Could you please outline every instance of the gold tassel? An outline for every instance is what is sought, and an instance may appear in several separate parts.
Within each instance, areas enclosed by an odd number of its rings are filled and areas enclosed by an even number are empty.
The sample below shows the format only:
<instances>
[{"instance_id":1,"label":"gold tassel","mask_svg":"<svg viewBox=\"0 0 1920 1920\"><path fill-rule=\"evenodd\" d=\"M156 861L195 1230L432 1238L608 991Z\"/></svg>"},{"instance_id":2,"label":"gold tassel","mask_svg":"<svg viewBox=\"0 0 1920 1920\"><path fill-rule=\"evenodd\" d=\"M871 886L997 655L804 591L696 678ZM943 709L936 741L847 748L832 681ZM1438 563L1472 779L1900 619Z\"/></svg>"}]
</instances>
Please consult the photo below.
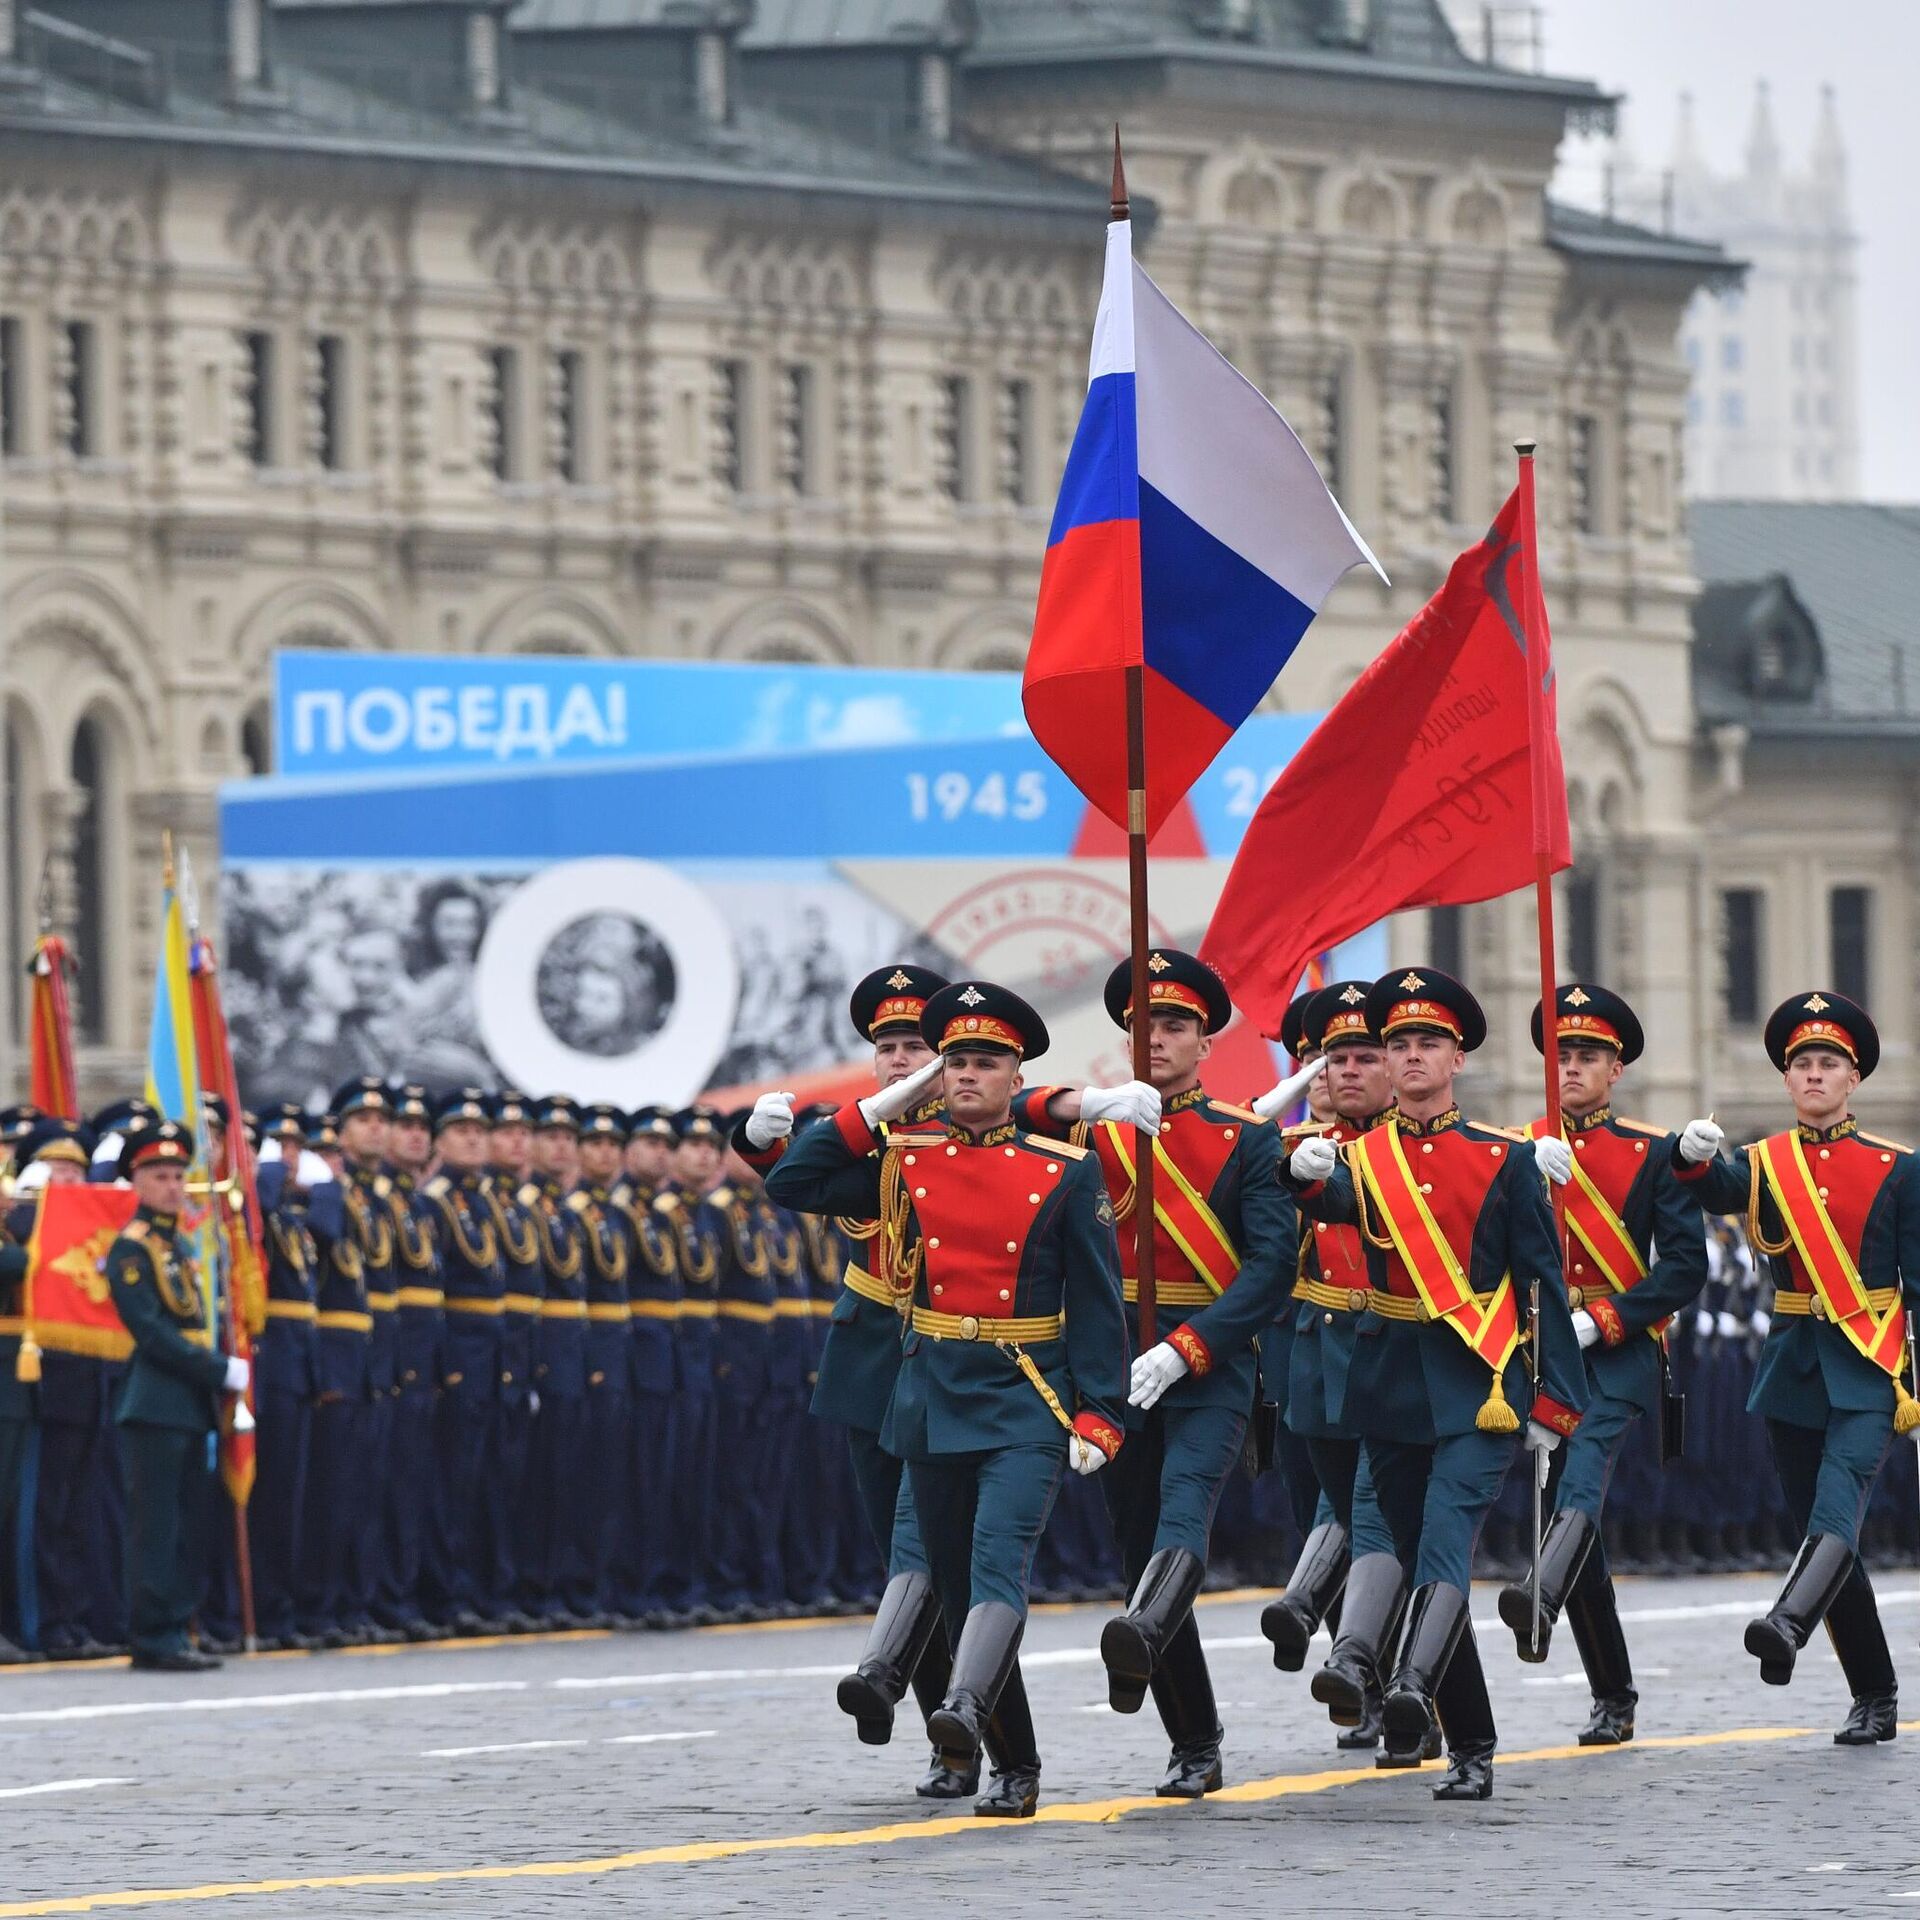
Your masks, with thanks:
<instances>
[{"instance_id":1,"label":"gold tassel","mask_svg":"<svg viewBox=\"0 0 1920 1920\"><path fill-rule=\"evenodd\" d=\"M1493 1374L1489 1396L1476 1415L1476 1427L1483 1432L1496 1433L1510 1433L1519 1431L1519 1419L1506 1400L1501 1374L1497 1369Z\"/></svg>"},{"instance_id":2,"label":"gold tassel","mask_svg":"<svg viewBox=\"0 0 1920 1920\"><path fill-rule=\"evenodd\" d=\"M29 1330L22 1334L16 1360L16 1381L24 1385L38 1384L42 1377L41 1348ZM1920 1418L1920 1407L1915 1407L1916 1418Z\"/></svg>"},{"instance_id":3,"label":"gold tassel","mask_svg":"<svg viewBox=\"0 0 1920 1920\"><path fill-rule=\"evenodd\" d=\"M1902 1379L1896 1376L1894 1382L1896 1397L1896 1409L1894 1417L1894 1430L1897 1436L1905 1436L1920 1426L1920 1403L1909 1390Z\"/></svg>"}]
</instances>

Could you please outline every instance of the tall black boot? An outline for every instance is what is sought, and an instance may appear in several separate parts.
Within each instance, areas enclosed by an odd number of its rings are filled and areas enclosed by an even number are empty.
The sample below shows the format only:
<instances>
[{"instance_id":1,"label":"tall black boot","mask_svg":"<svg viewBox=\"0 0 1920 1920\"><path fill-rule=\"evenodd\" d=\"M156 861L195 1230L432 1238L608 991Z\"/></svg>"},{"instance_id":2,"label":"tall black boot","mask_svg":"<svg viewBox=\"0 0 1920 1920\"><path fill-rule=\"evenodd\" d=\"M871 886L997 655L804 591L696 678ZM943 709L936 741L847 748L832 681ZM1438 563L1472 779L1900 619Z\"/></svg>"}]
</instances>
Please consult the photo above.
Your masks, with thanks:
<instances>
[{"instance_id":1,"label":"tall black boot","mask_svg":"<svg viewBox=\"0 0 1920 1920\"><path fill-rule=\"evenodd\" d=\"M992 1716L1014 1666L1024 1627L1024 1616L1002 1602L987 1602L974 1606L967 1615L953 1657L948 1696L929 1718L929 1735L955 1766L964 1765L978 1753L987 1721Z\"/></svg>"},{"instance_id":2,"label":"tall black boot","mask_svg":"<svg viewBox=\"0 0 1920 1920\"><path fill-rule=\"evenodd\" d=\"M1433 1697L1440 1730L1444 1730L1448 1772L1432 1790L1435 1800L1486 1800L1492 1797L1492 1768L1497 1731L1470 1619L1464 1626L1452 1654L1440 1676ZM1434 1744L1431 1736L1424 1755Z\"/></svg>"},{"instance_id":3,"label":"tall black boot","mask_svg":"<svg viewBox=\"0 0 1920 1920\"><path fill-rule=\"evenodd\" d=\"M902 1573L890 1579L881 1598L856 1670L839 1681L836 1698L842 1711L855 1718L858 1737L864 1744L885 1745L890 1741L895 1708L904 1695L939 1624L939 1606L929 1577L921 1573Z\"/></svg>"},{"instance_id":4,"label":"tall black boot","mask_svg":"<svg viewBox=\"0 0 1920 1920\"><path fill-rule=\"evenodd\" d=\"M993 1769L989 1789L975 1801L976 1817L1003 1818L1029 1818L1036 1811L1041 1767L1034 1723L1017 1660L1012 1666L984 1729L984 1745Z\"/></svg>"},{"instance_id":5,"label":"tall black boot","mask_svg":"<svg viewBox=\"0 0 1920 1920\"><path fill-rule=\"evenodd\" d=\"M1746 1650L1760 1660L1762 1682L1778 1686L1791 1682L1795 1658L1835 1601L1855 1564L1853 1548L1839 1536L1821 1534L1804 1540L1779 1596L1767 1615L1748 1624L1743 1638Z\"/></svg>"},{"instance_id":6,"label":"tall black boot","mask_svg":"<svg viewBox=\"0 0 1920 1920\"><path fill-rule=\"evenodd\" d=\"M947 1692L951 1666L944 1620L938 1621L912 1674L912 1689L924 1721L940 1706ZM978 1755L968 1767L956 1768L948 1764L948 1757L935 1745L931 1750L928 1769L914 1789L918 1797L947 1800L968 1797L977 1792L980 1772ZM990 1720L985 1741L991 1752L994 1736Z\"/></svg>"},{"instance_id":7,"label":"tall black boot","mask_svg":"<svg viewBox=\"0 0 1920 1920\"><path fill-rule=\"evenodd\" d=\"M1342 1728L1336 1738L1336 1747L1343 1751L1371 1751L1379 1746L1382 1731L1381 1718L1383 1695L1376 1675L1370 1675L1365 1686L1360 1719L1354 1726Z\"/></svg>"},{"instance_id":8,"label":"tall black boot","mask_svg":"<svg viewBox=\"0 0 1920 1920\"><path fill-rule=\"evenodd\" d=\"M1172 1744L1167 1773L1155 1790L1158 1797L1198 1798L1224 1785L1221 1751L1222 1732L1211 1677L1196 1624L1190 1611L1170 1637L1156 1665L1151 1682L1152 1696Z\"/></svg>"},{"instance_id":9,"label":"tall black boot","mask_svg":"<svg viewBox=\"0 0 1920 1920\"><path fill-rule=\"evenodd\" d=\"M1405 1581L1397 1558L1393 1554L1377 1553L1360 1556L1351 1564L1342 1598L1340 1628L1329 1657L1309 1684L1312 1697L1326 1707L1335 1726L1358 1727L1363 1721L1369 1683L1377 1688L1383 1647L1388 1647L1405 1597Z\"/></svg>"},{"instance_id":10,"label":"tall black boot","mask_svg":"<svg viewBox=\"0 0 1920 1920\"><path fill-rule=\"evenodd\" d=\"M1327 1522L1309 1532L1281 1597L1263 1608L1259 1627L1273 1646L1275 1667L1283 1671L1302 1671L1313 1635L1341 1590L1350 1560L1350 1544L1346 1531L1336 1522Z\"/></svg>"},{"instance_id":11,"label":"tall black boot","mask_svg":"<svg viewBox=\"0 0 1920 1920\"><path fill-rule=\"evenodd\" d=\"M1531 1572L1521 1581L1504 1587L1498 1599L1499 1616L1515 1635L1518 1656L1523 1662L1540 1663L1547 1659L1551 1633L1596 1541L1597 1530L1591 1517L1578 1509L1564 1509L1554 1514L1542 1544L1540 1562L1540 1621L1538 1646L1532 1642L1533 1578Z\"/></svg>"},{"instance_id":12,"label":"tall black boot","mask_svg":"<svg viewBox=\"0 0 1920 1920\"><path fill-rule=\"evenodd\" d=\"M1845 1724L1833 1735L1835 1744L1854 1746L1893 1740L1897 1731L1897 1680L1869 1578L1858 1556L1827 1613L1825 1625L1853 1697Z\"/></svg>"},{"instance_id":13,"label":"tall black boot","mask_svg":"<svg viewBox=\"0 0 1920 1920\"><path fill-rule=\"evenodd\" d=\"M1460 1588L1432 1581L1412 1595L1406 1639L1382 1708L1386 1750L1403 1755L1417 1751L1423 1745L1436 1722L1434 1695L1468 1623L1468 1597Z\"/></svg>"},{"instance_id":14,"label":"tall black boot","mask_svg":"<svg viewBox=\"0 0 1920 1920\"><path fill-rule=\"evenodd\" d=\"M1589 1683L1593 1705L1588 1725L1576 1736L1582 1746L1612 1746L1628 1743L1634 1736L1637 1693L1634 1687L1630 1657L1619 1618L1614 1585L1597 1558L1590 1558L1567 1598L1566 1616Z\"/></svg>"},{"instance_id":15,"label":"tall black boot","mask_svg":"<svg viewBox=\"0 0 1920 1920\"><path fill-rule=\"evenodd\" d=\"M1102 1633L1099 1652L1108 1671L1110 1703L1116 1711L1129 1713L1139 1711L1160 1655L1180 1622L1186 1618L1205 1578L1205 1561L1185 1548L1166 1548L1154 1554L1140 1576L1127 1611L1107 1621Z\"/></svg>"}]
</instances>

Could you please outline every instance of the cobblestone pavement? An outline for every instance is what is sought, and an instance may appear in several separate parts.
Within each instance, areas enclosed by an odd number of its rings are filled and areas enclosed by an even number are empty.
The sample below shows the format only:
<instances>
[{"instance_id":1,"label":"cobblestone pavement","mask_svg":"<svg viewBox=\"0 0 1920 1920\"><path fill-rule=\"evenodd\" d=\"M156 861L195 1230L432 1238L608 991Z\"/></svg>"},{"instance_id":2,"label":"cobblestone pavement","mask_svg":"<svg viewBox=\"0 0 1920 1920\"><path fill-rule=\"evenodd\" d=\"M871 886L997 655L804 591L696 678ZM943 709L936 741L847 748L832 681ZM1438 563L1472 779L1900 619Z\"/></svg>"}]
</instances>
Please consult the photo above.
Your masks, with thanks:
<instances>
[{"instance_id":1,"label":"cobblestone pavement","mask_svg":"<svg viewBox=\"0 0 1920 1920\"><path fill-rule=\"evenodd\" d=\"M1046 1758L1041 1820L990 1824L915 1800L910 1790L925 1755L905 1720L891 1748L861 1748L832 1696L865 1631L856 1621L242 1660L200 1680L71 1667L0 1673L0 1918L70 1912L218 1914L226 1920L421 1915L490 1920L557 1914L921 1916L943 1906L1030 1916L1119 1914L1149 1904L1169 1915L1504 1915L1920 1912L1920 1846L1909 1819L1920 1777L1920 1721L1891 1746L1858 1753L1831 1747L1845 1692L1824 1640L1808 1650L1791 1690L1763 1689L1739 1636L1773 1582L1732 1578L1623 1581L1622 1606L1643 1692L1639 1740L1626 1750L1586 1754L1571 1744L1587 1702L1567 1635L1541 1670L1520 1667L1481 1587L1475 1606L1501 1726L1503 1759L1490 1805L1443 1808L1413 1774L1377 1775L1339 1754L1301 1676L1277 1675L1257 1630L1258 1596L1210 1597L1200 1611L1227 1727L1230 1791L1196 1808L1151 1801L1166 1745L1151 1711L1125 1719L1108 1711L1095 1648L1102 1609L1047 1610L1030 1625L1025 1662ZM1904 1573L1880 1581L1891 1641L1911 1669L1920 1579Z\"/></svg>"}]
</instances>

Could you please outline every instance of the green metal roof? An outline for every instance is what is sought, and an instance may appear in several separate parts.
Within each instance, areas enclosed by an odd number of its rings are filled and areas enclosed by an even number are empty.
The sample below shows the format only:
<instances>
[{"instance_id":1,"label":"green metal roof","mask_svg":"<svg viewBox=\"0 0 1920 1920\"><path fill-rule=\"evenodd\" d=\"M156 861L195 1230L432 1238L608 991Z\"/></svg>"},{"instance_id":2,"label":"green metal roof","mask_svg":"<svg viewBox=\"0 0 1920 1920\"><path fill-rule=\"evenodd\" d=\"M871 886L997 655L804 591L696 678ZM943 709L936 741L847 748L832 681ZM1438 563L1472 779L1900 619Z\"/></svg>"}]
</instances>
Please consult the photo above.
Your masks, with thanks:
<instances>
[{"instance_id":1,"label":"green metal roof","mask_svg":"<svg viewBox=\"0 0 1920 1920\"><path fill-rule=\"evenodd\" d=\"M756 0L753 20L741 35L740 44L750 51L795 50L886 46L959 49L971 43L977 27L974 8L967 0Z\"/></svg>"},{"instance_id":2,"label":"green metal roof","mask_svg":"<svg viewBox=\"0 0 1920 1920\"><path fill-rule=\"evenodd\" d=\"M1720 244L1667 233L1550 199L1546 208L1545 236L1549 244L1569 255L1621 263L1669 266L1690 271L1715 286L1737 283L1746 273L1746 264L1729 255Z\"/></svg>"}]
</instances>

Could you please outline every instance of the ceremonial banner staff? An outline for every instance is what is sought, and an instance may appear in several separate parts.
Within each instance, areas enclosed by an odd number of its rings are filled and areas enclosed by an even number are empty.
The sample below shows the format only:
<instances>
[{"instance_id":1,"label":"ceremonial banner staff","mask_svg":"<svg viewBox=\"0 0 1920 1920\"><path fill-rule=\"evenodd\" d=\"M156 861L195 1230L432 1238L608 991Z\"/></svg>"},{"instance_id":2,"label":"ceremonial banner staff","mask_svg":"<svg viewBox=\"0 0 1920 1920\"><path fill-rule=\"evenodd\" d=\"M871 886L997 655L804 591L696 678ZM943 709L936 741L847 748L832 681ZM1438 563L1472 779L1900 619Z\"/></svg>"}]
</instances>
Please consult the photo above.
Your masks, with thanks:
<instances>
[{"instance_id":1,"label":"ceremonial banner staff","mask_svg":"<svg viewBox=\"0 0 1920 1920\"><path fill-rule=\"evenodd\" d=\"M1043 566L1022 702L1035 739L1095 808L1128 834L1132 1000L1148 1004L1147 843L1269 689L1334 584L1356 564L1380 569L1284 419L1175 308L1132 258L1130 210L1117 127L1103 286L1093 337L1087 395L1063 475ZM1138 1289L1142 1346L1156 1343L1152 1254L1143 1244ZM1150 1136L1137 1141L1140 1206L1153 1207ZM1144 1030L1132 1037L1135 1081L1149 1079Z\"/></svg>"},{"instance_id":2,"label":"ceremonial banner staff","mask_svg":"<svg viewBox=\"0 0 1920 1920\"><path fill-rule=\"evenodd\" d=\"M28 969L31 979L30 1054L30 1101L41 1113L68 1120L80 1119L74 1052L69 982L74 970L73 958L64 941L52 931L51 871L43 872L39 894L40 931Z\"/></svg>"}]
</instances>

